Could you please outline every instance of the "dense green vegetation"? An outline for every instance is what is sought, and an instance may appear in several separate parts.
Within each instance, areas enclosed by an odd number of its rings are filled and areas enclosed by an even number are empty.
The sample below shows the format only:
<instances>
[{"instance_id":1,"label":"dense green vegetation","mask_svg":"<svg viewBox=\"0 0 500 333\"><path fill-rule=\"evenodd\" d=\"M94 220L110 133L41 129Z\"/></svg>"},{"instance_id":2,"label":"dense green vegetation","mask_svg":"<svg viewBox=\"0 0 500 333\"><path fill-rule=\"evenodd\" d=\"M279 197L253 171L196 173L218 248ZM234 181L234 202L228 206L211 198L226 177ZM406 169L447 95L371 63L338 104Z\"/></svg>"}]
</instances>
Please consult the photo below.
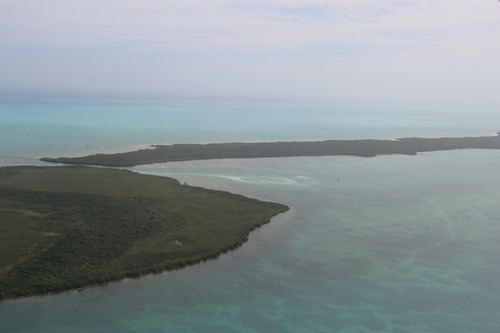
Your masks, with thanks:
<instances>
[{"instance_id":1,"label":"dense green vegetation","mask_svg":"<svg viewBox=\"0 0 500 333\"><path fill-rule=\"evenodd\" d=\"M289 209L284 205L260 201L229 193L182 185L176 180L164 177L143 175L124 170L82 167L0 167L0 299L10 298L68 290L119 279L129 276L136 276L168 269L175 269L204 260L217 257L221 253L237 247L246 241L249 232L268 221L273 216Z\"/></svg>"},{"instance_id":2,"label":"dense green vegetation","mask_svg":"<svg viewBox=\"0 0 500 333\"><path fill-rule=\"evenodd\" d=\"M229 193L182 185L174 179L137 174L132 171L74 166L70 167L0 167L0 299L62 291L148 273L178 268L217 256L242 244L253 229L269 221L271 217L289 209L284 205L260 201ZM201 159L337 155L374 156L381 154L415 154L419 152L458 149L500 149L500 136L458 138L407 138L396 140L332 140L316 142L284 142L163 145L127 153L93 155L75 158L43 158L50 162L112 166L131 166L140 164Z\"/></svg>"},{"instance_id":3,"label":"dense green vegetation","mask_svg":"<svg viewBox=\"0 0 500 333\"><path fill-rule=\"evenodd\" d=\"M98 154L81 157L42 158L43 161L59 163L125 167L137 165L163 162L207 159L238 158L276 157L299 156L351 155L355 156L370 157L383 154L407 154L414 155L420 152L459 149L500 149L500 135L490 137L438 138L405 138L397 140L332 140L312 142L272 142L248 143L189 144L159 145L153 148L123 153L109 154Z\"/></svg>"}]
</instances>

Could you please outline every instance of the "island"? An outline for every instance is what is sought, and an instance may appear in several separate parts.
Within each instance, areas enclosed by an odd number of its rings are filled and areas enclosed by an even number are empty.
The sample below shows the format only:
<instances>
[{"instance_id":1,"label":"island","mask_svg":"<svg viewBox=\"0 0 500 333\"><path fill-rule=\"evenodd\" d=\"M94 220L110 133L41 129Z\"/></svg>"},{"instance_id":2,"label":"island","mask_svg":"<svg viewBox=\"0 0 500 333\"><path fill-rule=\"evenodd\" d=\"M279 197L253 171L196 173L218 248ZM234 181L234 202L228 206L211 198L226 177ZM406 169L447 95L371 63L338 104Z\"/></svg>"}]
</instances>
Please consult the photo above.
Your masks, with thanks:
<instances>
[{"instance_id":1,"label":"island","mask_svg":"<svg viewBox=\"0 0 500 333\"><path fill-rule=\"evenodd\" d=\"M80 157L63 157L53 158L45 157L40 160L55 163L120 167L128 167L145 164L179 161L214 159L239 158L287 157L298 156L313 156L346 155L366 157L391 154L400 154L415 155L420 152L462 149L500 149L500 136L498 132L496 136L469 137L415 138L401 138L394 140L376 140L372 139L311 141L235 143L185 144L155 145L148 149L143 149L124 153L106 154L97 154Z\"/></svg>"},{"instance_id":2,"label":"island","mask_svg":"<svg viewBox=\"0 0 500 333\"><path fill-rule=\"evenodd\" d=\"M261 201L222 191L210 190L183 184L172 178L141 174L121 169L96 167L128 167L144 164L178 161L213 159L343 155L367 157L391 154L414 155L421 152L462 149L500 149L500 132L493 136L448 138L403 138L392 140L377 140L373 139L277 142L191 144L156 145L148 149L112 154L98 154L80 157L41 158L47 162L73 164L68 166L21 166L0 168L0 300L72 290L131 277L177 269L216 257L243 244L251 231L270 221L272 217L289 210L286 205Z\"/></svg>"},{"instance_id":3,"label":"island","mask_svg":"<svg viewBox=\"0 0 500 333\"><path fill-rule=\"evenodd\" d=\"M265 202L226 192L190 186L171 178L141 174L126 170L78 166L18 166L0 168L0 300L72 290L131 277L177 269L216 257L243 244L252 230L270 221L272 217L288 210L287 206L277 203Z\"/></svg>"}]
</instances>

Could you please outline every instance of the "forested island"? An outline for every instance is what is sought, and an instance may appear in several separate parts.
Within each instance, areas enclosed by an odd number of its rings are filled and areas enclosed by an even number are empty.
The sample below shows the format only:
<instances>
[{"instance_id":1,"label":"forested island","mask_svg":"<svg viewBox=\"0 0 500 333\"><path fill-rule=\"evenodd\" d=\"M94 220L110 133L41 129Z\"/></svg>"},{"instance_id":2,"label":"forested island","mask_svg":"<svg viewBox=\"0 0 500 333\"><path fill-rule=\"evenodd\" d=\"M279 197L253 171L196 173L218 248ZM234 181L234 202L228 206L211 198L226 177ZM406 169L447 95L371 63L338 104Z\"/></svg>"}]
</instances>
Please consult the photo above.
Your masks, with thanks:
<instances>
[{"instance_id":1,"label":"forested island","mask_svg":"<svg viewBox=\"0 0 500 333\"><path fill-rule=\"evenodd\" d=\"M176 179L142 174L124 170L75 166L51 167L0 167L0 300L11 298L65 291L141 275L175 269L216 257L241 245L252 230L270 221L272 217L289 209L286 205L265 202L226 192L181 185Z\"/></svg>"},{"instance_id":2,"label":"forested island","mask_svg":"<svg viewBox=\"0 0 500 333\"><path fill-rule=\"evenodd\" d=\"M166 162L211 159L276 157L309 156L346 155L368 157L390 154L402 154L413 155L422 152L463 149L500 149L500 137L497 132L497 136L447 138L402 138L395 140L376 140L372 139L352 140L337 140L293 142L225 143L156 145L149 149L144 149L130 152L110 154L98 154L80 157L41 158L42 161L57 163L106 166L117 167L129 167L137 165Z\"/></svg>"},{"instance_id":3,"label":"forested island","mask_svg":"<svg viewBox=\"0 0 500 333\"><path fill-rule=\"evenodd\" d=\"M287 205L265 202L226 192L181 185L176 179L135 173L133 171L79 166L39 167L0 167L0 300L76 289L130 277L180 268L213 258L243 244L252 230L270 221L273 216L288 210ZM500 149L500 134L495 136L451 138L403 138L395 140L333 140L306 142L271 142L156 145L149 149L113 154L99 154L82 157L42 158L47 162L118 167L174 161L233 158L345 155L368 157L387 154L403 154L414 155L420 152L460 149Z\"/></svg>"}]
</instances>

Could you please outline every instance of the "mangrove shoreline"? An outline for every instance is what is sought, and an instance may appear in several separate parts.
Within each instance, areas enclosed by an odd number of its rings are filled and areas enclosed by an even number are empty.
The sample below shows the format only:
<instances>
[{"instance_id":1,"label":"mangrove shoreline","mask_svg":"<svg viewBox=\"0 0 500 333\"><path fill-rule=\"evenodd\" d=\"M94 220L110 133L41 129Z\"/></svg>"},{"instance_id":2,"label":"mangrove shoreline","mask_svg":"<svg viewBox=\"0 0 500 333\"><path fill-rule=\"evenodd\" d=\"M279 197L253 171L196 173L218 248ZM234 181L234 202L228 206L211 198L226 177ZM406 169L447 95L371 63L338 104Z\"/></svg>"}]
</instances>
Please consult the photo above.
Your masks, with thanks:
<instances>
[{"instance_id":1,"label":"mangrove shoreline","mask_svg":"<svg viewBox=\"0 0 500 333\"><path fill-rule=\"evenodd\" d=\"M373 157L379 155L397 154L414 155L421 152L425 152L464 149L500 149L500 136L498 132L496 136L469 137L415 138L401 138L394 140L381 140L371 139L349 140L303 141L281 142L231 143L187 144L155 145L151 148L122 153L106 154L97 154L79 157L60 157L56 158L44 157L41 161L66 164L91 165L114 167L130 167L138 165L178 161L202 160L207 159L252 158L279 157L310 156L328 156L345 155L365 157Z\"/></svg>"},{"instance_id":2,"label":"mangrove shoreline","mask_svg":"<svg viewBox=\"0 0 500 333\"><path fill-rule=\"evenodd\" d=\"M78 166L44 167L0 167L0 300L70 291L132 277L178 269L215 258L242 245L252 231L269 222L275 216L288 210L286 205L258 200L227 192L180 184L177 180L165 177L139 174L132 171Z\"/></svg>"}]
</instances>

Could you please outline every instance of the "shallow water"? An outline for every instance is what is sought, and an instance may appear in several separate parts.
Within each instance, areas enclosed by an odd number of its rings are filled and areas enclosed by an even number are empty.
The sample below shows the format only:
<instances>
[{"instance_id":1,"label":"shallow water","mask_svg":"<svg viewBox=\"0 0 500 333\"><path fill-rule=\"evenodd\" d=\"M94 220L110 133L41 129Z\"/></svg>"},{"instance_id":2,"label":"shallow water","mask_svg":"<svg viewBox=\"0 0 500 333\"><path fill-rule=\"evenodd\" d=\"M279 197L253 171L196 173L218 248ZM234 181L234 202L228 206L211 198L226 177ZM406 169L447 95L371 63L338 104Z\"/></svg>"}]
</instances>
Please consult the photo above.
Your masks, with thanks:
<instances>
[{"instance_id":1,"label":"shallow water","mask_svg":"<svg viewBox=\"0 0 500 333\"><path fill-rule=\"evenodd\" d=\"M422 108L404 105L313 104L210 102L141 101L97 100L78 101L64 100L21 100L0 98L0 162L3 155L26 156L71 156L104 152L126 151L153 144L252 141L305 140L369 138L390 138L416 136L462 136L491 135L500 130L497 125L498 118L496 108L466 109L443 107L428 107Z\"/></svg>"},{"instance_id":2,"label":"shallow water","mask_svg":"<svg viewBox=\"0 0 500 333\"><path fill-rule=\"evenodd\" d=\"M416 156L344 157L305 157L195 161L149 165L131 168L136 171L171 176L189 184L225 190L289 205L291 210L254 232L244 246L215 260L181 270L58 295L0 302L0 332L312 332L497 332L500 325L500 205L499 176L500 152L492 150L462 150L420 154ZM292 124L299 129L299 139L327 138L323 135L342 125L339 137L357 137L354 117L340 126L332 120L343 116L318 106L322 115L301 127L300 122L306 117L297 105L281 126L277 120L270 125L262 118L277 119L285 112L282 105L261 105L254 117L255 123L226 130L232 121L235 127L239 117L231 112L250 112L251 106L227 103L221 112L215 107L192 102L185 104L178 102L175 110L186 110L201 121L211 119L214 123L205 123L205 132L192 134L193 142L208 142L213 138L243 140L289 139L293 136ZM165 133L141 130L147 125L138 125L139 119L153 123L147 109L138 105L125 107L134 117L123 117L116 131L107 131L103 123L93 126L91 120L99 115L86 114L76 123L81 132L68 129L69 120L53 120L49 110L38 122L33 121L32 140L59 121L61 127L46 139L50 144L36 150L19 144L21 155L2 146L3 155L0 161L3 165L38 164L34 157L54 151L61 144L61 151L86 151L85 142L113 137L119 132L129 139L122 145L180 142L186 138L181 130ZM426 127L424 119L443 119L429 111L426 115L399 114L390 128L388 114L379 117L380 125L357 122L372 137L401 136L401 124L406 122L425 135L438 135L438 127L448 134L462 131L463 135L494 132L491 121L474 121L467 131L466 119L453 120L456 127L438 122ZM188 114L176 115L179 128L202 126L187 122ZM24 120L10 115L9 121L25 127ZM120 144L106 142L100 147L119 148ZM259 128L262 135L249 136L252 128ZM84 111L94 109L88 105L79 105ZM159 112L166 119L169 108ZM85 125L95 129L86 133Z\"/></svg>"}]
</instances>

